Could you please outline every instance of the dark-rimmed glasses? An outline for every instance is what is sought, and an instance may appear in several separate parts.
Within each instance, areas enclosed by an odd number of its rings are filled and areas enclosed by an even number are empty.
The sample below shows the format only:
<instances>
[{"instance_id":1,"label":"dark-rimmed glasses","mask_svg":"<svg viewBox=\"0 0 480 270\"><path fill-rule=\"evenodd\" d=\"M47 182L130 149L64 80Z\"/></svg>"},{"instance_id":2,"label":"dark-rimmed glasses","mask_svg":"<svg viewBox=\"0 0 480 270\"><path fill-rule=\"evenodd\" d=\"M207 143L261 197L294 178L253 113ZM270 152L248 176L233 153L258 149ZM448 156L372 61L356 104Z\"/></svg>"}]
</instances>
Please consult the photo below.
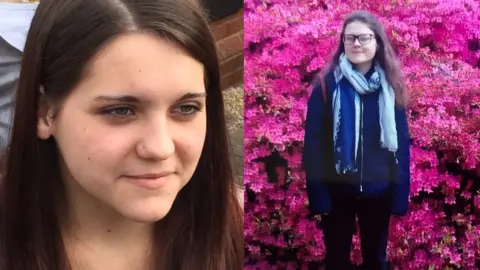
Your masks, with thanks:
<instances>
[{"instance_id":1,"label":"dark-rimmed glasses","mask_svg":"<svg viewBox=\"0 0 480 270\"><path fill-rule=\"evenodd\" d=\"M366 45L370 43L371 41L375 36L376 35L370 34L362 34L358 35L348 34L343 36L343 40L346 45L350 45L354 44L356 39L358 39L359 43L362 45Z\"/></svg>"}]
</instances>

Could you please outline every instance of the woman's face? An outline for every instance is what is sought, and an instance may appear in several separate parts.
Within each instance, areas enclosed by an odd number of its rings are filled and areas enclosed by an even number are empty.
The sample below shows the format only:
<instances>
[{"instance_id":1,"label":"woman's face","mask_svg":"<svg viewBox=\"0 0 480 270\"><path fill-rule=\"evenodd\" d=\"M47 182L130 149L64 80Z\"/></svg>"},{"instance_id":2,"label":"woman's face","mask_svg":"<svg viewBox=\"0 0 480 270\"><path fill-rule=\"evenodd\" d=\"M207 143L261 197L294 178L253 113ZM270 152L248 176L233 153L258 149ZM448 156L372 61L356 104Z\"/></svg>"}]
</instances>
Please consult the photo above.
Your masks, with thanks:
<instances>
[{"instance_id":1,"label":"woman's face","mask_svg":"<svg viewBox=\"0 0 480 270\"><path fill-rule=\"evenodd\" d=\"M53 122L45 118L39 119L38 134L40 138L55 137L62 160L61 166L70 203L96 205L112 209L127 219L142 222L152 222L162 219L169 211L178 193L192 177L200 158L206 134L206 104L204 80L204 73L202 65L177 46L153 36L142 34L132 34L116 38L96 57L84 80L75 88L62 104L61 109Z\"/></svg>"},{"instance_id":2,"label":"woman's face","mask_svg":"<svg viewBox=\"0 0 480 270\"><path fill-rule=\"evenodd\" d=\"M369 28L367 24L355 21L350 23L345 27L344 36L344 47L345 53L349 61L356 65L363 64L370 62L374 57L376 52L377 46L376 40L373 31Z\"/></svg>"}]
</instances>

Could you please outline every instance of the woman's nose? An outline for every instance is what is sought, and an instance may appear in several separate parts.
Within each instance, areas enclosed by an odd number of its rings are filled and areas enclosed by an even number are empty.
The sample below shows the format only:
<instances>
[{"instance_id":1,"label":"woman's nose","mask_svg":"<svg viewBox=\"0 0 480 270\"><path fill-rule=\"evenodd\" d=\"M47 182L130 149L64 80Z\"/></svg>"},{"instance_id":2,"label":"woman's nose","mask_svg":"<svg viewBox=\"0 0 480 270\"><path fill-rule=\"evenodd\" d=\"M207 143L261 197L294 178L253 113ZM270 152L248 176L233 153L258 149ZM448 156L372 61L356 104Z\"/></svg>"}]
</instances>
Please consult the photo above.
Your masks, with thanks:
<instances>
[{"instance_id":1,"label":"woman's nose","mask_svg":"<svg viewBox=\"0 0 480 270\"><path fill-rule=\"evenodd\" d=\"M174 140L170 131L166 120L162 120L162 121L150 126L149 128L145 130L145 134L142 135L143 139L141 141L137 146L137 151L140 157L147 159L165 160L172 156L175 150Z\"/></svg>"}]
</instances>

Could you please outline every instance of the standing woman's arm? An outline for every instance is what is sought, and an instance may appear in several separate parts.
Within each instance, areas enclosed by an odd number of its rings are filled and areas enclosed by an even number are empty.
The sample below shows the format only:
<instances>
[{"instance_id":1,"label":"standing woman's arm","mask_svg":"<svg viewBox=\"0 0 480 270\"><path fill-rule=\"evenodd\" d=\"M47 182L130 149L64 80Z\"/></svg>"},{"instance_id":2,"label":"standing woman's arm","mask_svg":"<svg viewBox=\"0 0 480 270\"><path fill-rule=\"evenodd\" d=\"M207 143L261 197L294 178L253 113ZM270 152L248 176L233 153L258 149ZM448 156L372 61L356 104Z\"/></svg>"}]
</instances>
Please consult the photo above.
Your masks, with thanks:
<instances>
[{"instance_id":1,"label":"standing woman's arm","mask_svg":"<svg viewBox=\"0 0 480 270\"><path fill-rule=\"evenodd\" d=\"M404 216L407 212L409 203L410 183L410 136L407 116L405 108L397 108L395 118L396 122L398 139L398 151L396 154L397 168L395 177L396 177L393 200L392 211L392 215Z\"/></svg>"},{"instance_id":2,"label":"standing woman's arm","mask_svg":"<svg viewBox=\"0 0 480 270\"><path fill-rule=\"evenodd\" d=\"M321 86L317 86L313 90L311 95L308 101L304 140L304 147L303 151L302 164L306 174L307 188L310 210L315 214L325 214L331 212L331 206L330 195L325 184L326 177L325 166L325 159L327 151L331 151L333 149L326 149L326 136L328 136L326 131L331 129L326 128L325 113L325 104L323 98Z\"/></svg>"}]
</instances>

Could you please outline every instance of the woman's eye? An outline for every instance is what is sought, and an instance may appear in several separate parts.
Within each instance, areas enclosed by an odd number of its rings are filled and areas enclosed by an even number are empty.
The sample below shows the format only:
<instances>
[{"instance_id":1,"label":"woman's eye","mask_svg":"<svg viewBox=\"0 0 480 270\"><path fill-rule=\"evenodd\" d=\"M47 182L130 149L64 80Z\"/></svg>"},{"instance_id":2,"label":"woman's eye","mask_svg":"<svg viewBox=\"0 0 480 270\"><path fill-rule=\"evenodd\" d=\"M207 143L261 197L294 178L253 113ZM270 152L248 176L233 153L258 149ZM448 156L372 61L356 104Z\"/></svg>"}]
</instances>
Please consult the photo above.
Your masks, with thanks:
<instances>
[{"instance_id":1,"label":"woman's eye","mask_svg":"<svg viewBox=\"0 0 480 270\"><path fill-rule=\"evenodd\" d=\"M189 116L194 115L200 111L201 110L198 106L190 104L185 104L187 105L182 105L176 108L175 111L175 112L180 114L183 116Z\"/></svg>"},{"instance_id":2,"label":"woman's eye","mask_svg":"<svg viewBox=\"0 0 480 270\"><path fill-rule=\"evenodd\" d=\"M124 118L134 114L132 109L128 107L118 107L116 108L108 109L104 111L104 113L116 118Z\"/></svg>"}]
</instances>

